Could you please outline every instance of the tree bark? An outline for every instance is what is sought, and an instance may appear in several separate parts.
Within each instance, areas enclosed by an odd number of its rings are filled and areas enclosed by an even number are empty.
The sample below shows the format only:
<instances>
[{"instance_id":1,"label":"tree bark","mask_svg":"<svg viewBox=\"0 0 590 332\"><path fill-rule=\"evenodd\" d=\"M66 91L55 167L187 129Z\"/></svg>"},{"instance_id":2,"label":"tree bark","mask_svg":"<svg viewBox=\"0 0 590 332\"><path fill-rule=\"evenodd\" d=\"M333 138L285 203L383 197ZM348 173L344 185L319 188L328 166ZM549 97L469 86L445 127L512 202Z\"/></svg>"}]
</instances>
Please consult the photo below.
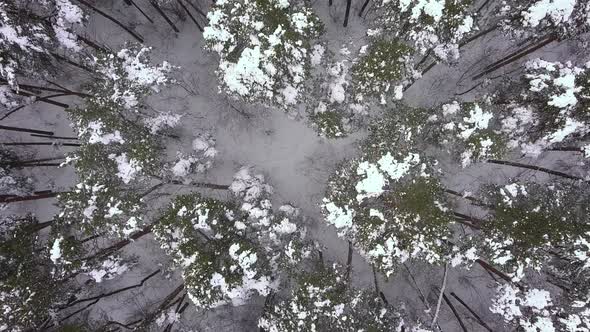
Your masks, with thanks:
<instances>
[{"instance_id":1,"label":"tree bark","mask_svg":"<svg viewBox=\"0 0 590 332\"><path fill-rule=\"evenodd\" d=\"M67 305L58 309L61 310L71 307L80 303L88 302L101 299L107 297L132 289L142 287L146 281L150 279L159 273L161 269L157 269L157 270L153 272L149 275L145 277L137 284L125 287L112 291L106 293L102 293L98 295L91 297L82 299L78 299L74 301L67 304ZM72 316L69 316L59 321L63 321Z\"/></svg>"},{"instance_id":2,"label":"tree bark","mask_svg":"<svg viewBox=\"0 0 590 332\"><path fill-rule=\"evenodd\" d=\"M22 132L37 134L41 134L49 136L53 136L55 132L41 130L25 128L18 127L6 126L0 125L0 130L5 130L9 131Z\"/></svg>"},{"instance_id":3,"label":"tree bark","mask_svg":"<svg viewBox=\"0 0 590 332\"><path fill-rule=\"evenodd\" d=\"M59 94L50 96L42 97L33 94L22 90L16 91L13 90L14 93L18 95L29 97L36 97L35 102L39 101L43 102L56 106L66 109L67 108L69 108L69 105L62 103L54 101L48 98L67 95L65 94Z\"/></svg>"},{"instance_id":4,"label":"tree bark","mask_svg":"<svg viewBox=\"0 0 590 332\"><path fill-rule=\"evenodd\" d=\"M102 16L119 26L133 37L140 43L144 43L144 39L138 34L128 27L113 17L97 8L88 2L84 0L76 0L80 3L88 7Z\"/></svg>"},{"instance_id":5,"label":"tree bark","mask_svg":"<svg viewBox=\"0 0 590 332\"><path fill-rule=\"evenodd\" d=\"M153 24L154 22L137 4L132 0L127 0L129 3L130 4L136 8L149 22Z\"/></svg>"},{"instance_id":6,"label":"tree bark","mask_svg":"<svg viewBox=\"0 0 590 332\"><path fill-rule=\"evenodd\" d=\"M345 16L344 20L343 27L347 27L349 18L350 11L351 5L352 0L347 0L346 7Z\"/></svg>"},{"instance_id":7,"label":"tree bark","mask_svg":"<svg viewBox=\"0 0 590 332\"><path fill-rule=\"evenodd\" d=\"M203 32L204 31L202 27L186 6L183 4L182 0L177 0L180 5L195 24L198 27L199 31Z\"/></svg>"},{"instance_id":8,"label":"tree bark","mask_svg":"<svg viewBox=\"0 0 590 332\"><path fill-rule=\"evenodd\" d=\"M498 276L508 282L513 284L522 290L523 288L520 284L514 283L510 277L504 273L500 271L488 263L480 259L478 259L474 262L478 263L481 266L486 270Z\"/></svg>"},{"instance_id":9,"label":"tree bark","mask_svg":"<svg viewBox=\"0 0 590 332\"><path fill-rule=\"evenodd\" d=\"M468 331L465 325L456 309L451 302L447 296L443 293L442 292L443 299L445 302L449 307L453 313L459 323L461 327L464 332L468 332Z\"/></svg>"},{"instance_id":10,"label":"tree bark","mask_svg":"<svg viewBox=\"0 0 590 332\"><path fill-rule=\"evenodd\" d=\"M488 331L493 332L493 331L481 318L477 313L473 310L461 299L453 292L449 293L472 314L481 326L487 329Z\"/></svg>"},{"instance_id":11,"label":"tree bark","mask_svg":"<svg viewBox=\"0 0 590 332\"><path fill-rule=\"evenodd\" d=\"M7 143L0 143L0 145L11 146L35 146L56 145L67 146L78 147L82 145L78 143L64 143L44 142L19 142L13 143L15 142L11 142Z\"/></svg>"},{"instance_id":12,"label":"tree bark","mask_svg":"<svg viewBox=\"0 0 590 332\"><path fill-rule=\"evenodd\" d=\"M159 6L159 5L152 0L149 0L150 3L156 10L165 20L172 28L177 34L179 31L172 21L169 18L163 11Z\"/></svg>"},{"instance_id":13,"label":"tree bark","mask_svg":"<svg viewBox=\"0 0 590 332\"><path fill-rule=\"evenodd\" d=\"M365 0L365 1L359 12L358 16L361 17L362 17L362 15L370 1L371 0Z\"/></svg>"},{"instance_id":14,"label":"tree bark","mask_svg":"<svg viewBox=\"0 0 590 332\"><path fill-rule=\"evenodd\" d=\"M348 241L348 254L347 261L346 274L346 278L347 282L350 282L350 278L352 270L352 266L353 250L353 246L351 241Z\"/></svg>"},{"instance_id":15,"label":"tree bark","mask_svg":"<svg viewBox=\"0 0 590 332\"><path fill-rule=\"evenodd\" d=\"M58 54L52 52L51 55L57 59L73 66L81 69L91 74L94 74L94 71L93 71L89 68L81 64L79 64L73 61Z\"/></svg>"},{"instance_id":16,"label":"tree bark","mask_svg":"<svg viewBox=\"0 0 590 332\"><path fill-rule=\"evenodd\" d=\"M96 253L91 256L82 259L82 261L86 261L99 258L105 257L121 249L136 240L152 232L152 225L148 225L141 230L135 233L131 234L128 239L125 239L114 244L106 248L100 250Z\"/></svg>"},{"instance_id":17,"label":"tree bark","mask_svg":"<svg viewBox=\"0 0 590 332\"><path fill-rule=\"evenodd\" d=\"M57 136L46 135L32 134L31 134L32 137L46 138L51 139L55 139L72 140L78 140L78 138L76 137Z\"/></svg>"},{"instance_id":18,"label":"tree bark","mask_svg":"<svg viewBox=\"0 0 590 332\"><path fill-rule=\"evenodd\" d=\"M194 4L193 4L191 0L187 0L187 3L201 15L206 19L207 19L207 14L205 13Z\"/></svg>"},{"instance_id":19,"label":"tree bark","mask_svg":"<svg viewBox=\"0 0 590 332\"><path fill-rule=\"evenodd\" d=\"M521 50L515 52L509 56L502 59L488 66L489 67L479 74L475 75L472 79L475 80L480 78L501 68L522 58L549 44L550 43L557 40L556 36L553 35L546 38L546 39L530 48Z\"/></svg>"},{"instance_id":20,"label":"tree bark","mask_svg":"<svg viewBox=\"0 0 590 332\"><path fill-rule=\"evenodd\" d=\"M58 196L58 195L64 193L62 192L49 192L51 193L47 193L36 195L11 197L0 197L0 203L8 203L19 202L35 200L41 199L52 198Z\"/></svg>"},{"instance_id":21,"label":"tree bark","mask_svg":"<svg viewBox=\"0 0 590 332\"><path fill-rule=\"evenodd\" d=\"M520 163L508 161L496 160L488 160L485 162L489 163L516 167L528 169L546 173L549 174L574 180L581 180L585 182L589 182L580 177L571 175L563 172L557 171L542 167L538 166Z\"/></svg>"}]
</instances>

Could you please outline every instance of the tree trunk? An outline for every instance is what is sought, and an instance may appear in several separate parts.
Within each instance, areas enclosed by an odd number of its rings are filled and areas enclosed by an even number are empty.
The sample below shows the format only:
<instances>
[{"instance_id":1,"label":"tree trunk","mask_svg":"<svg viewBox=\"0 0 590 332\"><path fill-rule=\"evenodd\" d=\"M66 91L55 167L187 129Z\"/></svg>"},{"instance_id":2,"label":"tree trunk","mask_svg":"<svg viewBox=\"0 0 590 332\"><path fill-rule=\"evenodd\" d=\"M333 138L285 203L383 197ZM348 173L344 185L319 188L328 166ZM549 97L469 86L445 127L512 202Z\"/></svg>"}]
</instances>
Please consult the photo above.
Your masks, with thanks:
<instances>
[{"instance_id":1,"label":"tree trunk","mask_svg":"<svg viewBox=\"0 0 590 332\"><path fill-rule=\"evenodd\" d=\"M350 11L351 5L352 0L347 0L346 7L345 16L344 20L343 27L347 27L349 18Z\"/></svg>"},{"instance_id":2,"label":"tree trunk","mask_svg":"<svg viewBox=\"0 0 590 332\"><path fill-rule=\"evenodd\" d=\"M9 131L22 132L37 134L41 134L49 136L53 136L55 132L25 128L6 126L0 125L0 130L5 130Z\"/></svg>"},{"instance_id":3,"label":"tree trunk","mask_svg":"<svg viewBox=\"0 0 590 332\"><path fill-rule=\"evenodd\" d=\"M154 22L137 4L132 0L125 0L129 2L129 4L134 6L149 22L153 24Z\"/></svg>"},{"instance_id":4,"label":"tree trunk","mask_svg":"<svg viewBox=\"0 0 590 332\"><path fill-rule=\"evenodd\" d=\"M365 0L365 1L359 12L358 16L361 17L362 17L362 15L370 1L371 0Z\"/></svg>"},{"instance_id":5,"label":"tree trunk","mask_svg":"<svg viewBox=\"0 0 590 332\"><path fill-rule=\"evenodd\" d=\"M64 143L44 142L17 142L15 143L11 142L9 143L0 143L0 145L11 146L37 146L56 145L67 146L78 147L82 145L78 143Z\"/></svg>"},{"instance_id":6,"label":"tree trunk","mask_svg":"<svg viewBox=\"0 0 590 332\"><path fill-rule=\"evenodd\" d=\"M493 332L493 331L481 318L477 313L473 310L461 299L453 292L449 293L460 303L473 315L480 325L488 330L488 331Z\"/></svg>"},{"instance_id":7,"label":"tree trunk","mask_svg":"<svg viewBox=\"0 0 590 332\"><path fill-rule=\"evenodd\" d=\"M522 58L549 44L550 43L557 40L557 36L553 35L546 38L546 39L541 42L530 48L518 51L488 66L484 71L476 75L471 79L475 80L480 78L501 68Z\"/></svg>"},{"instance_id":8,"label":"tree trunk","mask_svg":"<svg viewBox=\"0 0 590 332\"><path fill-rule=\"evenodd\" d=\"M87 45L94 49L95 51L100 52L108 53L110 51L105 47L100 45L96 42L92 41L89 39L83 36L76 34L77 39L83 42Z\"/></svg>"},{"instance_id":9,"label":"tree trunk","mask_svg":"<svg viewBox=\"0 0 590 332\"><path fill-rule=\"evenodd\" d=\"M353 250L353 246L351 241L348 241L349 246L348 247L347 267L346 270L346 278L347 282L350 282L350 277L352 270L352 266Z\"/></svg>"},{"instance_id":10,"label":"tree trunk","mask_svg":"<svg viewBox=\"0 0 590 332\"><path fill-rule=\"evenodd\" d=\"M88 7L99 14L100 15L111 21L120 27L127 32L139 42L144 44L144 39L138 34L113 17L106 13L93 6L93 5L88 2L84 0L76 0L80 3Z\"/></svg>"},{"instance_id":11,"label":"tree trunk","mask_svg":"<svg viewBox=\"0 0 590 332\"><path fill-rule=\"evenodd\" d=\"M194 4L193 4L191 0L187 0L187 3L201 15L206 19L207 19L207 14L205 13Z\"/></svg>"},{"instance_id":12,"label":"tree trunk","mask_svg":"<svg viewBox=\"0 0 590 332\"><path fill-rule=\"evenodd\" d=\"M105 257L121 249L136 240L152 232L152 225L148 225L141 230L135 233L131 234L128 239L125 239L114 244L106 248L100 250L96 253L91 256L82 259L82 261L86 261L95 259Z\"/></svg>"},{"instance_id":13,"label":"tree trunk","mask_svg":"<svg viewBox=\"0 0 590 332\"><path fill-rule=\"evenodd\" d=\"M37 200L41 199L52 198L58 196L58 195L64 193L62 192L52 192L43 194L26 196L18 197L20 196L14 197L0 197L0 203L8 203L19 202Z\"/></svg>"},{"instance_id":14,"label":"tree trunk","mask_svg":"<svg viewBox=\"0 0 590 332\"><path fill-rule=\"evenodd\" d=\"M72 140L78 140L78 138L76 137L57 136L43 135L35 134L31 134L32 137L46 138L51 139L55 139Z\"/></svg>"},{"instance_id":15,"label":"tree trunk","mask_svg":"<svg viewBox=\"0 0 590 332\"><path fill-rule=\"evenodd\" d=\"M159 6L159 5L152 0L149 0L150 3L156 10L165 20L172 28L177 34L179 31L174 24L169 18L163 11Z\"/></svg>"},{"instance_id":16,"label":"tree trunk","mask_svg":"<svg viewBox=\"0 0 590 332\"><path fill-rule=\"evenodd\" d=\"M204 30L189 10L183 3L182 0L177 0L180 5L195 24L198 27L199 31L203 32Z\"/></svg>"},{"instance_id":17,"label":"tree trunk","mask_svg":"<svg viewBox=\"0 0 590 332\"><path fill-rule=\"evenodd\" d=\"M498 276L508 282L513 284L522 290L523 288L522 286L516 283L514 283L510 277L504 273L500 271L488 263L480 259L478 259L474 262L478 263L481 266L486 270Z\"/></svg>"},{"instance_id":18,"label":"tree trunk","mask_svg":"<svg viewBox=\"0 0 590 332\"><path fill-rule=\"evenodd\" d=\"M442 294L443 298L445 302L449 307L453 313L459 323L461 327L464 332L468 332L468 331L459 314L453 305L448 298L443 292Z\"/></svg>"},{"instance_id":19,"label":"tree trunk","mask_svg":"<svg viewBox=\"0 0 590 332\"><path fill-rule=\"evenodd\" d=\"M71 65L75 67L79 68L91 74L94 74L94 71L87 67L83 65L77 63L58 54L51 52L53 53L50 53L52 56L61 61Z\"/></svg>"},{"instance_id":20,"label":"tree trunk","mask_svg":"<svg viewBox=\"0 0 590 332\"><path fill-rule=\"evenodd\" d=\"M571 175L558 171L553 170L538 166L514 162L498 160L488 160L485 162L494 164L505 165L522 168L538 171L557 176L575 180L581 180L585 182L589 182L580 177Z\"/></svg>"},{"instance_id":21,"label":"tree trunk","mask_svg":"<svg viewBox=\"0 0 590 332\"><path fill-rule=\"evenodd\" d=\"M78 304L81 303L93 301L97 301L103 298L111 296L132 289L142 287L146 281L150 279L159 273L161 269L157 269L157 270L153 272L149 275L145 277L137 284L125 287L112 291L87 298L82 299L78 299L72 302L71 302L64 306L59 308L60 311ZM59 321L61 322L72 316L69 316Z\"/></svg>"},{"instance_id":22,"label":"tree trunk","mask_svg":"<svg viewBox=\"0 0 590 332\"><path fill-rule=\"evenodd\" d=\"M66 109L67 108L69 108L69 105L62 103L54 101L47 98L62 96L67 95L65 94L58 94L50 96L42 97L40 97L22 90L16 91L13 90L14 93L18 95L29 97L36 97L35 102L39 101L43 102L56 106Z\"/></svg>"}]
</instances>

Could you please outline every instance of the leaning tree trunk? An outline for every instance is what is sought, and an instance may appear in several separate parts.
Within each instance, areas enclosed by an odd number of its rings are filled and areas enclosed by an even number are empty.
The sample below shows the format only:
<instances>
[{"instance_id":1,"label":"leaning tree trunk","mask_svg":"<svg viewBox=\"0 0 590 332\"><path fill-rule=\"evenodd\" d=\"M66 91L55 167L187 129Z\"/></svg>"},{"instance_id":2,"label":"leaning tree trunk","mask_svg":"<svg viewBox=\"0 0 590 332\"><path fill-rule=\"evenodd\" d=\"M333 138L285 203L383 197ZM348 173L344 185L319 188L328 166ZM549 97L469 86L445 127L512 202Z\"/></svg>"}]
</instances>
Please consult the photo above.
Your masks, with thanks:
<instances>
[{"instance_id":1,"label":"leaning tree trunk","mask_svg":"<svg viewBox=\"0 0 590 332\"><path fill-rule=\"evenodd\" d=\"M488 160L485 162L494 164L505 165L515 167L528 169L545 173L574 180L581 180L590 183L590 181L585 180L581 177L572 175L562 172L538 166L508 161L498 160Z\"/></svg>"},{"instance_id":2,"label":"leaning tree trunk","mask_svg":"<svg viewBox=\"0 0 590 332\"><path fill-rule=\"evenodd\" d=\"M348 23L351 6L351 4L352 0L347 0L346 7L345 16L344 20L343 27L347 27Z\"/></svg>"},{"instance_id":3,"label":"leaning tree trunk","mask_svg":"<svg viewBox=\"0 0 590 332\"><path fill-rule=\"evenodd\" d=\"M471 313L478 323L483 327L489 331L492 332L494 331L481 319L481 317L470 307L460 298L453 292L450 293L450 294Z\"/></svg>"},{"instance_id":4,"label":"leaning tree trunk","mask_svg":"<svg viewBox=\"0 0 590 332\"><path fill-rule=\"evenodd\" d=\"M137 4L132 0L127 0L125 1L129 3L127 4L134 6L149 22L153 24L154 22Z\"/></svg>"},{"instance_id":5,"label":"leaning tree trunk","mask_svg":"<svg viewBox=\"0 0 590 332\"><path fill-rule=\"evenodd\" d=\"M17 127L7 126L0 125L0 130L5 130L9 131L22 132L37 134L41 134L49 136L53 136L55 132L41 130L26 128Z\"/></svg>"},{"instance_id":6,"label":"leaning tree trunk","mask_svg":"<svg viewBox=\"0 0 590 332\"><path fill-rule=\"evenodd\" d=\"M200 25L196 19L182 1L183 0L177 0L180 5L195 24L202 33L204 30L201 25Z\"/></svg>"},{"instance_id":7,"label":"leaning tree trunk","mask_svg":"<svg viewBox=\"0 0 590 332\"><path fill-rule=\"evenodd\" d=\"M1 197L0 199L0 203L8 203L19 202L36 200L49 198L53 198L57 196L63 192L49 192L51 193L47 193L36 195L25 196L19 197Z\"/></svg>"},{"instance_id":8,"label":"leaning tree trunk","mask_svg":"<svg viewBox=\"0 0 590 332\"><path fill-rule=\"evenodd\" d=\"M370 1L371 0L365 0L365 1L359 12L358 16L361 17L362 17L362 15L368 5Z\"/></svg>"},{"instance_id":9,"label":"leaning tree trunk","mask_svg":"<svg viewBox=\"0 0 590 332\"><path fill-rule=\"evenodd\" d=\"M557 35L550 35L543 40L539 43L530 47L526 47L522 49L518 50L503 58L487 66L484 71L474 76L472 79L475 80L480 78L501 68L518 60L557 40Z\"/></svg>"},{"instance_id":10,"label":"leaning tree trunk","mask_svg":"<svg viewBox=\"0 0 590 332\"><path fill-rule=\"evenodd\" d=\"M80 3L88 7L100 15L104 17L117 25L127 32L139 42L143 44L144 40L139 34L135 32L130 28L125 25L113 17L97 8L88 2L84 0L76 0Z\"/></svg>"},{"instance_id":11,"label":"leaning tree trunk","mask_svg":"<svg viewBox=\"0 0 590 332\"><path fill-rule=\"evenodd\" d=\"M177 34L179 31L172 21L170 19L163 11L158 4L153 1L154 0L149 0L150 3L156 10L165 20L172 28Z\"/></svg>"}]
</instances>

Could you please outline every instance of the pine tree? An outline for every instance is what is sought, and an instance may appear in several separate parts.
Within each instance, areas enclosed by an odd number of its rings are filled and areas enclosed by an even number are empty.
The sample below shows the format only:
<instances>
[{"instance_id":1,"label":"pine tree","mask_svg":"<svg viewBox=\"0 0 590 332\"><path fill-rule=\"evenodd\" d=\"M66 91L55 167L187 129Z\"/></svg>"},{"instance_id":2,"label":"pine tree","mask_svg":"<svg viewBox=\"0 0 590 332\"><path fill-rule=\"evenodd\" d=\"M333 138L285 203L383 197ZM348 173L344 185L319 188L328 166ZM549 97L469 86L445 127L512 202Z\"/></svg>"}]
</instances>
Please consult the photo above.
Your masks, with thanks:
<instances>
[{"instance_id":1,"label":"pine tree","mask_svg":"<svg viewBox=\"0 0 590 332\"><path fill-rule=\"evenodd\" d=\"M42 251L43 245L35 229L38 224L37 220L31 216L21 218L14 216L4 216L0 223L0 306L2 310L0 317L0 330L18 331L30 328L40 328L60 301L64 301L70 292L51 275L49 257Z\"/></svg>"},{"instance_id":2,"label":"pine tree","mask_svg":"<svg viewBox=\"0 0 590 332\"><path fill-rule=\"evenodd\" d=\"M287 108L297 103L301 98L310 60L312 42L322 31L321 23L307 4L302 1L270 0L260 1L220 1L215 3L208 14L209 23L203 34L209 50L216 52L220 58L217 72L222 90L233 96L253 102L266 102Z\"/></svg>"},{"instance_id":3,"label":"pine tree","mask_svg":"<svg viewBox=\"0 0 590 332\"><path fill-rule=\"evenodd\" d=\"M447 242L451 236L451 227L453 220L443 189L438 179L434 160L418 153L412 145L397 144L399 137L409 137L394 129L387 125L392 123L381 121L372 127L371 133L361 148L362 157L343 162L329 179L327 191L322 205L326 222L336 227L340 235L350 240L380 270L389 276L395 272L398 265L409 259L420 259L435 264L444 262L450 253L450 247Z\"/></svg>"},{"instance_id":4,"label":"pine tree","mask_svg":"<svg viewBox=\"0 0 590 332\"><path fill-rule=\"evenodd\" d=\"M267 302L265 311L259 321L259 326L265 331L271 332L280 331L326 331L403 331L406 326L398 310L382 301L377 295L369 291L352 288L344 277L345 271L341 266L334 264L328 267L316 268L312 271L303 271L295 274L294 279L295 284L286 298L281 299L280 295L275 295Z\"/></svg>"},{"instance_id":5,"label":"pine tree","mask_svg":"<svg viewBox=\"0 0 590 332\"><path fill-rule=\"evenodd\" d=\"M226 203L213 199L204 198L197 194L177 196L161 216L153 230L163 249L170 253L182 271L185 284L190 298L197 307L206 309L229 303L239 306L253 296L266 296L275 290L279 283L280 270L301 260L304 246L299 240L296 224L290 221L290 211L275 214L268 210L268 203L262 203L263 210L259 208L249 208L249 214L244 213L244 207L240 208L232 203Z\"/></svg>"}]
</instances>

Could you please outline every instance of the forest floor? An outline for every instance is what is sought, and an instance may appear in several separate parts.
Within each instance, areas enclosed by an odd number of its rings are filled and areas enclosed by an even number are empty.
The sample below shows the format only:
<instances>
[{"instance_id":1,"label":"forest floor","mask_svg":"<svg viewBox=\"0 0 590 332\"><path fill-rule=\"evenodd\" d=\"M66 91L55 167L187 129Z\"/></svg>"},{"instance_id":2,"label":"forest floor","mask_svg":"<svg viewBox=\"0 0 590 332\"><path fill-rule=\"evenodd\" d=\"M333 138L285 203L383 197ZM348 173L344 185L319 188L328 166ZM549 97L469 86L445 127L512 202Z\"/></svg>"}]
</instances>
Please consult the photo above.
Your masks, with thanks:
<instances>
[{"instance_id":1,"label":"forest floor","mask_svg":"<svg viewBox=\"0 0 590 332\"><path fill-rule=\"evenodd\" d=\"M175 34L146 3L145 8L156 20L156 24L148 24L133 8L103 0L100 6L133 23L153 49L156 60L165 60L180 68L177 72L179 84L158 94L150 104L158 110L185 114L176 133L181 137L166 149L171 157L178 151L189 151L192 139L199 133L208 132L215 137L218 154L213 168L199 178L204 182L229 184L234 173L243 165L250 165L264 174L274 189L273 199L277 204L288 203L300 208L309 221L310 235L324 247L326 260L346 261L348 244L337 237L335 230L323 224L319 207L328 177L340 161L355 155L358 142L365 135L361 131L341 139L320 138L304 119L294 119L283 112L266 108L261 105L247 105L229 99L218 91L215 73L216 57L204 51L202 35L190 20L175 22L182 32ZM453 66L439 64L405 93L403 101L414 106L428 106L452 101L460 93L480 83L471 79L481 68L508 53L515 46L499 33L493 33L465 47L459 63ZM77 317L82 320L105 319L122 322L131 322L147 312L182 281L176 272L149 280L144 287L104 299ZM431 306L435 303L444 269L411 264L389 280L379 275L378 283L390 303L404 302L409 315L429 320L419 294L423 292ZM472 307L494 331L503 331L502 322L488 311L495 284L493 277L478 266L469 271L450 269L447 293L454 292ZM191 305L174 328L201 331L256 331L257 314L261 308L261 301L255 301L252 305L239 308L221 307L208 313L197 312ZM345 1L336 1L332 7L327 7L327 1L311 1L328 30L323 38L328 41L329 49L336 54L345 46L356 52L362 46L366 30L365 21L357 15L363 1L353 3L350 25L342 28ZM145 236L125 249L126 255L137 255L137 265L122 277L96 285L92 291L96 293L133 284L158 268L169 269L170 263L151 236ZM73 136L64 111L49 105L35 104L3 121L7 125L44 129L49 128L60 136ZM447 185L457 191L476 191L483 178L504 181L510 177L534 175L518 170L489 165L466 170L456 170L456 175L446 179ZM75 175L70 168L48 168L34 171L34 177L39 180L39 189L65 190L74 183ZM98 16L90 16L89 28L95 40L114 47L128 37ZM355 253L353 261L353 279L356 286L374 288L373 272L369 264ZM16 206L23 212L34 211L41 221L51 219L56 212L53 200L41 200ZM531 56L551 60L576 51L556 43ZM458 331L460 327L450 308L443 305L439 321L442 331ZM62 154L72 149L67 147L31 147L22 150L41 158ZM64 73L61 83L73 89L84 82L84 76L77 68ZM485 331L465 309L457 305L469 331ZM459 97L468 100L502 79L498 79ZM2 139L16 141L32 141L26 136L11 135ZM558 162L555 154L543 157L541 163L550 164ZM477 214L477 210L458 202L464 213ZM224 197L229 193L207 190L208 194ZM517 69L520 62L491 76ZM168 193L194 188L168 188ZM74 105L74 100L62 99Z\"/></svg>"}]
</instances>

